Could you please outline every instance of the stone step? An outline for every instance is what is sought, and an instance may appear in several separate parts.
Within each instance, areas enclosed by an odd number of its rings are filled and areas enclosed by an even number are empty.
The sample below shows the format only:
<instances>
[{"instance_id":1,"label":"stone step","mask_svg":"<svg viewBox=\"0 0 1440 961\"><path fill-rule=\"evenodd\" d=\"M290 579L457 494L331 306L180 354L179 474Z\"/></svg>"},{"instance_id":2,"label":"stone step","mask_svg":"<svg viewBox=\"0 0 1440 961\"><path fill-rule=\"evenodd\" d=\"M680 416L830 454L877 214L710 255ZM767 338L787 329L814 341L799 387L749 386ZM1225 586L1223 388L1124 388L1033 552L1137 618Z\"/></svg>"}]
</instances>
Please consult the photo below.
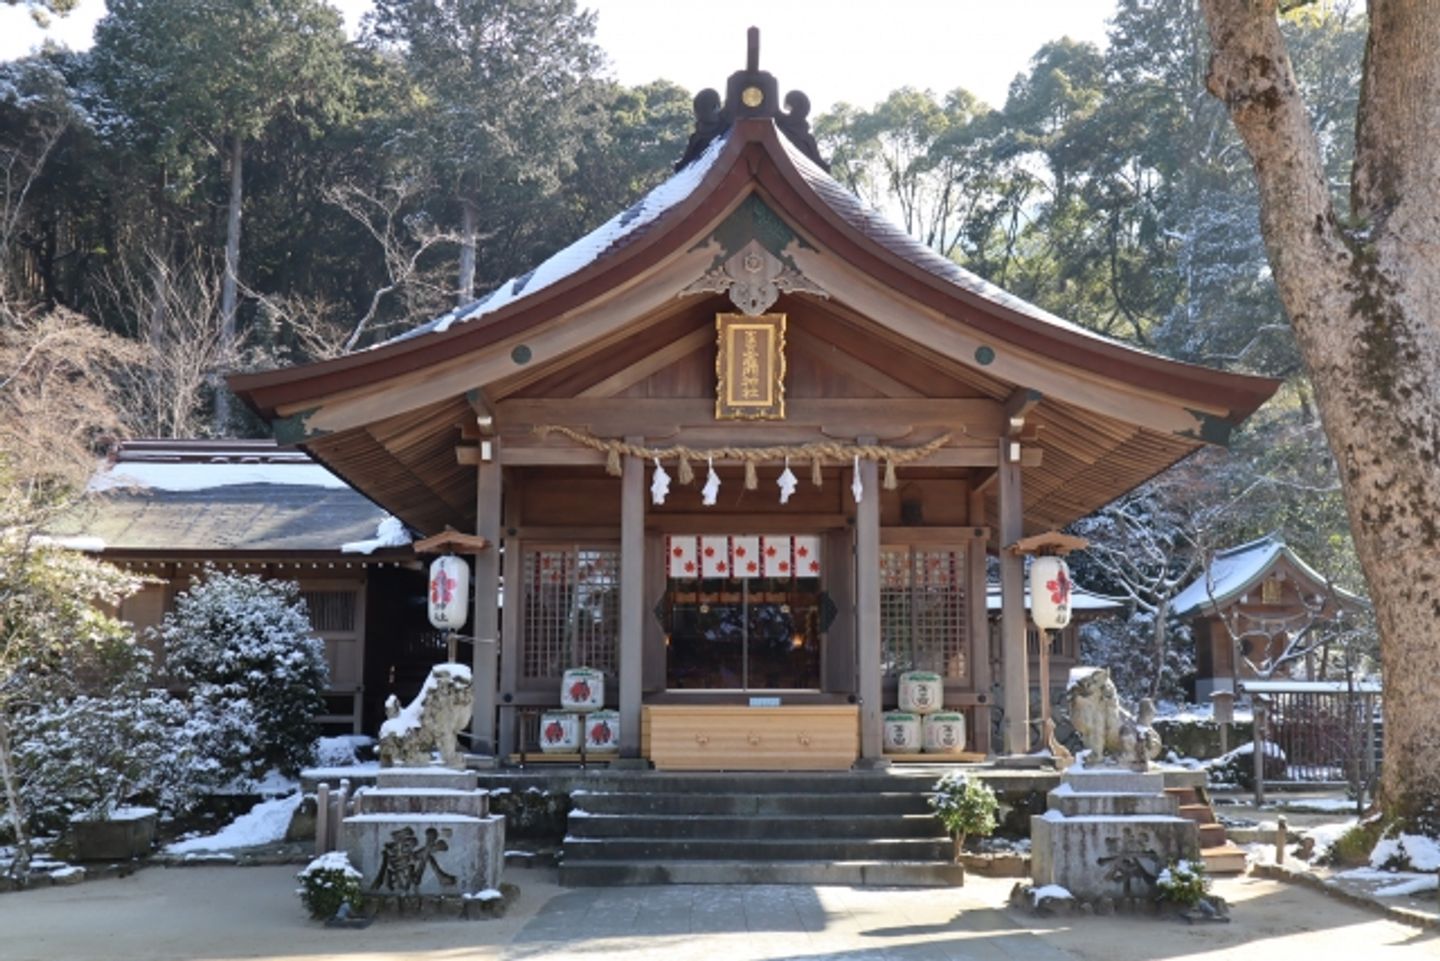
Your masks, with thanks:
<instances>
[{"instance_id":1,"label":"stone step","mask_svg":"<svg viewBox=\"0 0 1440 961\"><path fill-rule=\"evenodd\" d=\"M898 793L912 794L930 792L944 769L933 772L899 773L813 772L628 772L626 777L595 776L593 790L614 793L655 794L708 794L733 792L741 781L747 794L799 794L810 795ZM499 778L486 781L495 787L501 782Z\"/></svg>"},{"instance_id":2,"label":"stone step","mask_svg":"<svg viewBox=\"0 0 1440 961\"><path fill-rule=\"evenodd\" d=\"M594 813L664 816L709 815L814 815L818 805L814 795L802 793L790 794L752 794L708 793L702 794L667 792L653 794L577 791L572 794L573 808ZM823 809L826 815L844 817L883 814L926 814L931 810L924 795L915 793L860 793L839 792L824 794Z\"/></svg>"},{"instance_id":3,"label":"stone step","mask_svg":"<svg viewBox=\"0 0 1440 961\"><path fill-rule=\"evenodd\" d=\"M1201 803L1189 803L1180 805L1179 815L1187 818L1201 825L1216 823L1216 819L1210 805Z\"/></svg>"},{"instance_id":4,"label":"stone step","mask_svg":"<svg viewBox=\"0 0 1440 961\"><path fill-rule=\"evenodd\" d=\"M648 815L598 814L572 811L568 823L568 833L575 838L694 839L748 840L824 838L921 838L943 841L946 835L941 823L932 814L828 816L765 816L697 815L657 818Z\"/></svg>"},{"instance_id":5,"label":"stone step","mask_svg":"<svg viewBox=\"0 0 1440 961\"><path fill-rule=\"evenodd\" d=\"M652 838L582 838L571 835L565 838L562 849L563 864L587 861L745 861L759 863L790 861L887 861L933 861L946 859L951 855L952 845L948 839L908 838L863 839L836 837L794 839Z\"/></svg>"},{"instance_id":6,"label":"stone step","mask_svg":"<svg viewBox=\"0 0 1440 961\"><path fill-rule=\"evenodd\" d=\"M1227 840L1225 844L1201 849L1201 857L1207 872L1212 875L1245 873L1247 862L1245 851Z\"/></svg>"},{"instance_id":7,"label":"stone step","mask_svg":"<svg viewBox=\"0 0 1440 961\"><path fill-rule=\"evenodd\" d=\"M791 884L944 887L963 885L964 868L947 860L904 861L878 860L799 860L761 863L737 860L670 860L639 863L621 860L592 860L562 863L559 873L559 883L566 886L608 886L662 884Z\"/></svg>"},{"instance_id":8,"label":"stone step","mask_svg":"<svg viewBox=\"0 0 1440 961\"><path fill-rule=\"evenodd\" d=\"M1217 823L1200 823L1198 827L1199 833L1199 843L1203 849L1222 846L1229 840L1225 827Z\"/></svg>"}]
</instances>

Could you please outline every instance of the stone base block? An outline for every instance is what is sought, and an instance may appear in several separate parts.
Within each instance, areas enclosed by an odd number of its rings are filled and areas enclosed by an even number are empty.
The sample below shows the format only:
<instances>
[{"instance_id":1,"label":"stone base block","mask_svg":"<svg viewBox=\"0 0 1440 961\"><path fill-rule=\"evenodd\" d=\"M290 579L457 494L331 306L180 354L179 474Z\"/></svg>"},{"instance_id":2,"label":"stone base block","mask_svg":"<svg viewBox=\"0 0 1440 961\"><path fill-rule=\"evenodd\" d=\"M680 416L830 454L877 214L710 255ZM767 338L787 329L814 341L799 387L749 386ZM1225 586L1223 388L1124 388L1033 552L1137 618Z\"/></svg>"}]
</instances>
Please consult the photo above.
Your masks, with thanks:
<instances>
[{"instance_id":1,"label":"stone base block","mask_svg":"<svg viewBox=\"0 0 1440 961\"><path fill-rule=\"evenodd\" d=\"M1080 899L1150 897L1156 893L1155 879L1172 860L1198 858L1198 827L1192 820L1165 816L1104 817L1100 816L1064 817L1055 812L1031 818L1031 875L1035 886L1060 885Z\"/></svg>"},{"instance_id":2,"label":"stone base block","mask_svg":"<svg viewBox=\"0 0 1440 961\"><path fill-rule=\"evenodd\" d=\"M82 861L125 860L146 856L150 853L155 839L157 815L153 814L100 820L75 821L70 824L70 836L74 859Z\"/></svg>"},{"instance_id":3,"label":"stone base block","mask_svg":"<svg viewBox=\"0 0 1440 961\"><path fill-rule=\"evenodd\" d=\"M1062 782L1071 786L1074 791L1082 793L1129 793L1162 794L1165 787L1165 774L1160 771L1137 772L1126 768L1105 766L1087 768L1072 766L1065 773Z\"/></svg>"},{"instance_id":4,"label":"stone base block","mask_svg":"<svg viewBox=\"0 0 1440 961\"><path fill-rule=\"evenodd\" d=\"M1155 815L1178 816L1178 801L1173 795L1155 794L1080 792L1071 789L1068 783L1047 795L1047 809L1057 811L1068 817L1085 816L1122 816Z\"/></svg>"},{"instance_id":5,"label":"stone base block","mask_svg":"<svg viewBox=\"0 0 1440 961\"><path fill-rule=\"evenodd\" d=\"M495 816L481 818L452 814L361 814L346 818L342 825L342 843L351 861L363 875L362 888L366 896L454 896L500 888L505 840L504 817Z\"/></svg>"},{"instance_id":6,"label":"stone base block","mask_svg":"<svg viewBox=\"0 0 1440 961\"><path fill-rule=\"evenodd\" d=\"M488 815L489 792L482 790L458 790L443 788L377 788L364 790L355 796L359 814L421 814L425 813L456 814L482 818Z\"/></svg>"},{"instance_id":7,"label":"stone base block","mask_svg":"<svg viewBox=\"0 0 1440 961\"><path fill-rule=\"evenodd\" d=\"M382 789L419 788L473 791L477 789L478 777L476 772L467 770L463 771L444 767L434 766L430 767L393 767L380 769L376 776L376 786Z\"/></svg>"}]
</instances>

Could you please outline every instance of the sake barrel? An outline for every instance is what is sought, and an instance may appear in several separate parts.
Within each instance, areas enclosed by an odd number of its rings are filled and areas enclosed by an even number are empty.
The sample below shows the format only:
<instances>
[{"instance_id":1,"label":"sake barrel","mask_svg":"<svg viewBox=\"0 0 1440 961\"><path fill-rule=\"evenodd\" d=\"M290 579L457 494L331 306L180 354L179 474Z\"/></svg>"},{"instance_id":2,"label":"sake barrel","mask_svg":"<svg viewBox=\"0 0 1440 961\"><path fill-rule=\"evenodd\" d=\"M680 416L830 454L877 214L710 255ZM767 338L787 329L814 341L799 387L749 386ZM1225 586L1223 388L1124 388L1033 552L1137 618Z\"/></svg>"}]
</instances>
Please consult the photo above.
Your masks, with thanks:
<instances>
[{"instance_id":1,"label":"sake barrel","mask_svg":"<svg viewBox=\"0 0 1440 961\"><path fill-rule=\"evenodd\" d=\"M918 753L922 749L920 716L906 712L888 712L883 715L883 752L888 753Z\"/></svg>"},{"instance_id":2,"label":"sake barrel","mask_svg":"<svg viewBox=\"0 0 1440 961\"><path fill-rule=\"evenodd\" d=\"M545 712L541 717L539 735L541 750L546 753L578 753L581 733L580 715L569 712Z\"/></svg>"},{"instance_id":3,"label":"sake barrel","mask_svg":"<svg viewBox=\"0 0 1440 961\"><path fill-rule=\"evenodd\" d=\"M588 714L584 720L586 751L593 753L609 753L618 751L619 713L612 710L600 710Z\"/></svg>"},{"instance_id":4,"label":"sake barrel","mask_svg":"<svg viewBox=\"0 0 1440 961\"><path fill-rule=\"evenodd\" d=\"M966 726L964 714L949 712L937 712L925 716L922 725L924 753L953 754L964 752L966 738Z\"/></svg>"},{"instance_id":5,"label":"sake barrel","mask_svg":"<svg viewBox=\"0 0 1440 961\"><path fill-rule=\"evenodd\" d=\"M941 710L943 706L943 679L936 673L917 671L901 673L898 683L899 710L922 715Z\"/></svg>"},{"instance_id":6,"label":"sake barrel","mask_svg":"<svg viewBox=\"0 0 1440 961\"><path fill-rule=\"evenodd\" d=\"M571 669L564 672L561 693L561 707L568 711L588 712L600 709L604 702L604 672L585 667Z\"/></svg>"}]
</instances>

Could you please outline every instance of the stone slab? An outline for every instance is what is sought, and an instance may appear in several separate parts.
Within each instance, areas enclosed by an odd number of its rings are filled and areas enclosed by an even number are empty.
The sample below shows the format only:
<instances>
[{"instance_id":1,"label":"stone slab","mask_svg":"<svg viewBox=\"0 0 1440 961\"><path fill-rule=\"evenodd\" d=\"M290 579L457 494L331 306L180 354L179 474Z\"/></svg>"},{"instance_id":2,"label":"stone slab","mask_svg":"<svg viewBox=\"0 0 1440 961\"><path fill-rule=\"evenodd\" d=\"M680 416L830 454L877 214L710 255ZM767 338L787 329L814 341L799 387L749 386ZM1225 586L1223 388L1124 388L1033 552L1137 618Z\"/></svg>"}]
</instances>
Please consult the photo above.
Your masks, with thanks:
<instances>
[{"instance_id":1,"label":"stone slab","mask_svg":"<svg viewBox=\"0 0 1440 961\"><path fill-rule=\"evenodd\" d=\"M1072 767L1066 771L1062 779L1062 785L1070 785L1074 792L1162 794L1165 787L1165 774L1160 771L1139 772L1117 767L1082 768Z\"/></svg>"},{"instance_id":2,"label":"stone slab","mask_svg":"<svg viewBox=\"0 0 1440 961\"><path fill-rule=\"evenodd\" d=\"M1091 816L1067 818L1054 812L1031 818L1031 878L1037 886L1059 884L1081 899L1148 897L1155 895L1155 877L1173 860L1198 858L1198 830L1195 822L1183 818L1153 815L1126 817Z\"/></svg>"},{"instance_id":3,"label":"stone slab","mask_svg":"<svg viewBox=\"0 0 1440 961\"><path fill-rule=\"evenodd\" d=\"M70 824L69 831L75 859L81 861L126 860L146 856L151 852L156 833L157 815L150 814L138 817L75 821Z\"/></svg>"},{"instance_id":4,"label":"stone slab","mask_svg":"<svg viewBox=\"0 0 1440 961\"><path fill-rule=\"evenodd\" d=\"M480 818L488 815L489 792L482 790L467 791L444 788L370 788L357 793L355 800L360 814L384 813L413 814L429 813L458 814Z\"/></svg>"},{"instance_id":5,"label":"stone slab","mask_svg":"<svg viewBox=\"0 0 1440 961\"><path fill-rule=\"evenodd\" d=\"M1085 816L1114 816L1155 815L1178 816L1178 800L1170 794L1145 794L1114 792L1075 792L1067 784L1047 795L1047 808L1061 813L1068 817Z\"/></svg>"},{"instance_id":6,"label":"stone slab","mask_svg":"<svg viewBox=\"0 0 1440 961\"><path fill-rule=\"evenodd\" d=\"M460 895L500 887L505 837L504 817L495 816L480 818L451 814L361 814L346 818L342 825L342 843L352 863L363 875L362 888L367 895L396 896Z\"/></svg>"},{"instance_id":7,"label":"stone slab","mask_svg":"<svg viewBox=\"0 0 1440 961\"><path fill-rule=\"evenodd\" d=\"M376 787L383 789L414 788L427 788L472 791L477 789L478 775L473 771L464 771L443 767L393 767L380 769L376 776Z\"/></svg>"}]
</instances>

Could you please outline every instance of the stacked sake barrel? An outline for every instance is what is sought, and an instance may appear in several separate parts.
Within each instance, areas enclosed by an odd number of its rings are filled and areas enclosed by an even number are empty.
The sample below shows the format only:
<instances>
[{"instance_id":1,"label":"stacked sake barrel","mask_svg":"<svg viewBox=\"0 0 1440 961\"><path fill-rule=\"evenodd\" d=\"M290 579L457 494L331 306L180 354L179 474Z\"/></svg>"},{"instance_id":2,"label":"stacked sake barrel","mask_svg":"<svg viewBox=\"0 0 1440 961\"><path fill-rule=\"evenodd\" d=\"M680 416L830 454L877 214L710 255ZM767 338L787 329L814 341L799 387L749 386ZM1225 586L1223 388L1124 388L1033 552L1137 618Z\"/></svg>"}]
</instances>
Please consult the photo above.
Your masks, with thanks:
<instances>
[{"instance_id":1,"label":"stacked sake barrel","mask_svg":"<svg viewBox=\"0 0 1440 961\"><path fill-rule=\"evenodd\" d=\"M542 752L560 754L580 752L582 739L587 753L612 753L618 751L619 720L617 712L603 709L605 677L603 672L586 667L568 669L564 674L561 689L561 710L544 713L541 717L539 739Z\"/></svg>"},{"instance_id":2,"label":"stacked sake barrel","mask_svg":"<svg viewBox=\"0 0 1440 961\"><path fill-rule=\"evenodd\" d=\"M943 707L944 687L943 679L938 673L911 671L900 675L898 687L899 710L886 713L883 718L883 750L890 754L960 754L965 745L965 720L963 714L945 711Z\"/></svg>"}]
</instances>

